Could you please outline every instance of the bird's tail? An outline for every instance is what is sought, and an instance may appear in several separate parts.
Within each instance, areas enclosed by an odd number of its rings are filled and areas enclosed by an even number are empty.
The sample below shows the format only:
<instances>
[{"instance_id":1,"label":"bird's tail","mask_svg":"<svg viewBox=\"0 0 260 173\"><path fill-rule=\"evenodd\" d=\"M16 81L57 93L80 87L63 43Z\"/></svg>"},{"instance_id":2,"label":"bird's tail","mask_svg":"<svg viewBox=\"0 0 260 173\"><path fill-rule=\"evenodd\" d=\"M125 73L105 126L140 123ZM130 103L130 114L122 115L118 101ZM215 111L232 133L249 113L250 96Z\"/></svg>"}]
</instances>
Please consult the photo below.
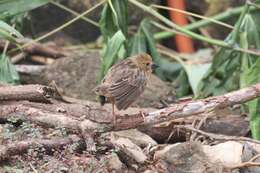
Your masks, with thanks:
<instances>
[{"instance_id":1,"label":"bird's tail","mask_svg":"<svg viewBox=\"0 0 260 173\"><path fill-rule=\"evenodd\" d=\"M99 95L99 101L102 107L106 102L106 97L101 95Z\"/></svg>"}]
</instances>

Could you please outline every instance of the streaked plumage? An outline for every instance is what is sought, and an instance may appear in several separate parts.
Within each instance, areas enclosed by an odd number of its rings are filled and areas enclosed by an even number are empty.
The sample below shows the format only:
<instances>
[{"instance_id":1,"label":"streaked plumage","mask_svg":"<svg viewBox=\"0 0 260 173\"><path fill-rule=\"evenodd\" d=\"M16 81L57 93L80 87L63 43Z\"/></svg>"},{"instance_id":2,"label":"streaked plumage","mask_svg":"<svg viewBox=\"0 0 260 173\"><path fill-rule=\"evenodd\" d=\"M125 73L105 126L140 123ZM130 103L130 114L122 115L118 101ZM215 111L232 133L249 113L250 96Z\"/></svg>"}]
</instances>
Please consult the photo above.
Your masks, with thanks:
<instances>
[{"instance_id":1,"label":"streaked plumage","mask_svg":"<svg viewBox=\"0 0 260 173\"><path fill-rule=\"evenodd\" d=\"M147 54L143 53L143 54L136 55L120 61L111 67L102 81L100 85L95 88L95 92L99 95L101 104L105 104L106 102L110 102L113 104L115 104L118 110L123 110L128 108L142 93L147 83L147 81L152 72L152 68L157 66L152 63L152 58Z\"/></svg>"}]
</instances>

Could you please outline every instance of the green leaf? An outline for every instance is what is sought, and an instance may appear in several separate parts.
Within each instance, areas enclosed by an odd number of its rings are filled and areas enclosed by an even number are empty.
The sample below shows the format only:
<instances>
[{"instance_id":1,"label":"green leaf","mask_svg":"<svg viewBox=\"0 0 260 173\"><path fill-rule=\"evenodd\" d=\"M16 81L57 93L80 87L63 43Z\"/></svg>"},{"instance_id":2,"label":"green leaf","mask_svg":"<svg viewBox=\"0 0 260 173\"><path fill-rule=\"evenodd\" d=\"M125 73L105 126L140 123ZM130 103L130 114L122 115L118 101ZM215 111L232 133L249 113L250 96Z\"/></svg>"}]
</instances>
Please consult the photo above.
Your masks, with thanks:
<instances>
[{"instance_id":1,"label":"green leaf","mask_svg":"<svg viewBox=\"0 0 260 173\"><path fill-rule=\"evenodd\" d=\"M127 36L128 16L128 1L126 0L111 0L111 5L109 5L109 2L105 5L102 11L101 16L99 23L101 31L105 41L107 42L107 40L113 36L118 30L121 30L125 36L126 38ZM113 11L114 8L114 13Z\"/></svg>"},{"instance_id":2,"label":"green leaf","mask_svg":"<svg viewBox=\"0 0 260 173\"><path fill-rule=\"evenodd\" d=\"M110 67L118 60L119 56L119 54L124 49L123 45L126 39L123 33L119 30L120 31L116 32L112 38L108 40L107 46L103 48L102 58L100 74L99 75L98 82L100 82L103 78L104 76L107 72Z\"/></svg>"},{"instance_id":3,"label":"green leaf","mask_svg":"<svg viewBox=\"0 0 260 173\"><path fill-rule=\"evenodd\" d=\"M198 95L198 91L197 93L199 83L208 70L211 64L210 63L200 64L186 64L185 62L184 68L187 74L189 82L190 87L191 86L193 93L195 96L196 98Z\"/></svg>"},{"instance_id":4,"label":"green leaf","mask_svg":"<svg viewBox=\"0 0 260 173\"><path fill-rule=\"evenodd\" d=\"M190 92L190 86L187 74L184 69L182 69L179 74L177 78L176 79L175 83L177 84L176 89L176 97L179 98L184 97L182 96L187 96Z\"/></svg>"},{"instance_id":5,"label":"green leaf","mask_svg":"<svg viewBox=\"0 0 260 173\"><path fill-rule=\"evenodd\" d=\"M137 33L134 36L129 42L129 56L132 56L143 52L147 52L146 38L142 31L141 30L140 28Z\"/></svg>"},{"instance_id":6,"label":"green leaf","mask_svg":"<svg viewBox=\"0 0 260 173\"><path fill-rule=\"evenodd\" d=\"M232 49L221 48L215 55L212 62L211 66L202 79L199 83L197 93L198 97L206 97L214 95L219 95L239 88L240 67L241 65L241 53L231 50ZM233 39L232 37L232 33L231 33L226 40L228 42Z\"/></svg>"},{"instance_id":7,"label":"green leaf","mask_svg":"<svg viewBox=\"0 0 260 173\"><path fill-rule=\"evenodd\" d=\"M7 56L3 55L1 55L0 58L0 81L12 84L17 84L19 82L19 78L18 74L15 69L14 65L12 64Z\"/></svg>"},{"instance_id":8,"label":"green leaf","mask_svg":"<svg viewBox=\"0 0 260 173\"><path fill-rule=\"evenodd\" d=\"M200 96L206 97L206 96L222 94L236 89L246 87L260 82L260 57L246 53L236 52L222 48L215 56L213 60L212 65L209 70L205 76L201 81L199 86ZM258 26L253 18L250 14L246 14L243 19L239 28L239 32L235 39L234 36L233 31L226 40L228 41L232 40L237 44L235 45L245 49L260 49L260 36L258 30ZM249 110L250 120L250 124L252 135L255 139L260 139L260 99L256 99L245 104Z\"/></svg>"},{"instance_id":9,"label":"green leaf","mask_svg":"<svg viewBox=\"0 0 260 173\"><path fill-rule=\"evenodd\" d=\"M2 38L8 40L12 42L16 42L16 38L21 38L23 37L19 32L9 25L3 21L0 20L0 38Z\"/></svg>"},{"instance_id":10,"label":"green leaf","mask_svg":"<svg viewBox=\"0 0 260 173\"><path fill-rule=\"evenodd\" d=\"M51 0L0 0L0 19L4 19L4 18L13 16L21 13L26 12L41 6L44 5L50 1Z\"/></svg>"},{"instance_id":11,"label":"green leaf","mask_svg":"<svg viewBox=\"0 0 260 173\"><path fill-rule=\"evenodd\" d=\"M23 38L23 36L16 30L14 28L3 21L0 20L0 29L3 30L7 31L8 32L18 38Z\"/></svg>"}]
</instances>

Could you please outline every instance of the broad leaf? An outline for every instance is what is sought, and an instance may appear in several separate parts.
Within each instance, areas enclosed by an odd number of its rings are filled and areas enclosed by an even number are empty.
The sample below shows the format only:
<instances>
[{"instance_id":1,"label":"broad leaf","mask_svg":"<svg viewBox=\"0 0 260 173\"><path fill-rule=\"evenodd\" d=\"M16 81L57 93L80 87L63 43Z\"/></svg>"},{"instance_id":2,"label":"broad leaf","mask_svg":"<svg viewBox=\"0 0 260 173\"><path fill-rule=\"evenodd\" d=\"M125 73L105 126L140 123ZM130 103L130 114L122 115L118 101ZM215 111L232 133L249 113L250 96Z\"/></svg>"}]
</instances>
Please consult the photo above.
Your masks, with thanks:
<instances>
[{"instance_id":1,"label":"broad leaf","mask_svg":"<svg viewBox=\"0 0 260 173\"><path fill-rule=\"evenodd\" d=\"M231 50L232 49L221 48L215 55L213 58L212 64L211 66L200 82L198 86L198 96L201 97L206 97L214 95L219 95L239 88L240 67L241 63L241 55L239 52ZM228 38L226 40L227 42L231 40L232 34L230 34Z\"/></svg>"},{"instance_id":2,"label":"broad leaf","mask_svg":"<svg viewBox=\"0 0 260 173\"><path fill-rule=\"evenodd\" d=\"M102 57L101 68L98 80L98 82L100 82L110 67L118 60L120 51L122 51L123 45L126 39L124 35L121 31L117 31L111 39L109 39L107 44L103 49Z\"/></svg>"},{"instance_id":3,"label":"broad leaf","mask_svg":"<svg viewBox=\"0 0 260 173\"><path fill-rule=\"evenodd\" d=\"M12 84L17 84L19 82L19 78L18 74L15 69L14 65L12 64L7 56L3 55L1 55L0 58L0 81Z\"/></svg>"},{"instance_id":4,"label":"broad leaf","mask_svg":"<svg viewBox=\"0 0 260 173\"><path fill-rule=\"evenodd\" d=\"M198 95L197 90L198 92L198 87L199 83L208 70L211 64L209 63L202 64L204 63L198 64L191 64L185 63L184 66L185 66L184 68L187 74L189 82L189 84L191 87L194 95L195 95L196 98Z\"/></svg>"},{"instance_id":5,"label":"broad leaf","mask_svg":"<svg viewBox=\"0 0 260 173\"><path fill-rule=\"evenodd\" d=\"M4 19L4 18L13 16L21 13L26 12L41 6L44 5L50 1L51 0L1 0L0 3L0 19Z\"/></svg>"},{"instance_id":6,"label":"broad leaf","mask_svg":"<svg viewBox=\"0 0 260 173\"><path fill-rule=\"evenodd\" d=\"M12 42L16 42L16 38L21 38L23 37L19 32L9 25L3 21L0 21L0 38L2 38L8 40Z\"/></svg>"},{"instance_id":7,"label":"broad leaf","mask_svg":"<svg viewBox=\"0 0 260 173\"><path fill-rule=\"evenodd\" d=\"M128 15L128 1L126 0L110 0L111 4L107 3L103 9L99 23L101 31L105 41L106 41L110 38L119 30L121 30L125 36L126 37L127 37L127 33Z\"/></svg>"}]
</instances>

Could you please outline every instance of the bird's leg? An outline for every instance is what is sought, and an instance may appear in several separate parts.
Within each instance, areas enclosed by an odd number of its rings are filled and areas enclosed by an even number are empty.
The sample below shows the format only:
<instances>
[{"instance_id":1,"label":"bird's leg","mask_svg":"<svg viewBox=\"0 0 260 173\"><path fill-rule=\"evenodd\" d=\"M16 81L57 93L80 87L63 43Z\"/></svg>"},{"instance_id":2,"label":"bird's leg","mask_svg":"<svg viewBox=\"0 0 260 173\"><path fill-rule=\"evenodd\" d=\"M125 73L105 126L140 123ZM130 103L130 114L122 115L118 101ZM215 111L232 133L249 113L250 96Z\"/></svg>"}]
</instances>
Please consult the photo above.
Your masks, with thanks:
<instances>
[{"instance_id":1,"label":"bird's leg","mask_svg":"<svg viewBox=\"0 0 260 173\"><path fill-rule=\"evenodd\" d=\"M113 120L114 126L116 123L116 117L115 113L114 102L112 102L112 108Z\"/></svg>"}]
</instances>

